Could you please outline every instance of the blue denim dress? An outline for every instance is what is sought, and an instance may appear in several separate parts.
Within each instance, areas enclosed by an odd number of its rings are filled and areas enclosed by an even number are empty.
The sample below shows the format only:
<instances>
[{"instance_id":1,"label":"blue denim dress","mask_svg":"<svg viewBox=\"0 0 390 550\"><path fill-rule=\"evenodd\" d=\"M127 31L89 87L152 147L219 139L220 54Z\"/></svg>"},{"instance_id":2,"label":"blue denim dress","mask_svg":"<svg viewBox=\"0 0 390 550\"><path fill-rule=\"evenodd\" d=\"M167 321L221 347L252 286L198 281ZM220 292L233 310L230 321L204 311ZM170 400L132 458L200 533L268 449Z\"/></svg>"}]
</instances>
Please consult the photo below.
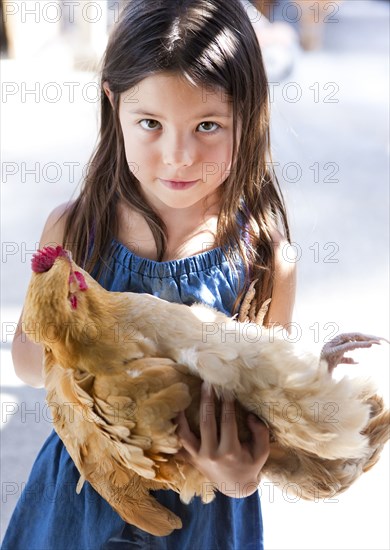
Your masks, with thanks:
<instances>
[{"instance_id":1,"label":"blue denim dress","mask_svg":"<svg viewBox=\"0 0 390 550\"><path fill-rule=\"evenodd\" d=\"M205 505L196 496L189 505L183 504L176 492L163 490L152 492L158 501L182 518L183 528L165 537L156 537L124 522L110 506L89 484L85 483L81 493L77 495L76 490L79 474L64 446L54 430L44 444L34 464L28 481L13 514L2 545L3 550L184 550L263 550L263 534L260 501L258 493L242 499L226 496L218 492L215 501ZM113 254L106 272L98 281L107 289L113 291L127 291L152 294L168 301L190 305L196 302L205 303L229 315L233 313L233 305L242 282L243 266L239 262L237 273L230 266L223 251L218 248L187 258L164 262L157 262L137 256L117 241L113 240Z\"/></svg>"}]
</instances>

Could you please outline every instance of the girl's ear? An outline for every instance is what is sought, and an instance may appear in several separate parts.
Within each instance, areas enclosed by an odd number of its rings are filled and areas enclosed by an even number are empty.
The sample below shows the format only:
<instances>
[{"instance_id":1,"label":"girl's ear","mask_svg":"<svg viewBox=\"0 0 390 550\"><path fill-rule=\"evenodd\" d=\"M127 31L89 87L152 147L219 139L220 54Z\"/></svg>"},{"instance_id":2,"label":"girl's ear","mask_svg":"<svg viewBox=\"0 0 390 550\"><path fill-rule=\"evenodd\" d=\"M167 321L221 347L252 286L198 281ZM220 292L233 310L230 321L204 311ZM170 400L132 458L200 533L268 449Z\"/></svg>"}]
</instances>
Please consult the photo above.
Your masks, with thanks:
<instances>
[{"instance_id":1,"label":"girl's ear","mask_svg":"<svg viewBox=\"0 0 390 550\"><path fill-rule=\"evenodd\" d=\"M104 91L108 98L112 106L113 107L114 107L113 100L113 94L110 89L108 84L106 80L103 84L103 87Z\"/></svg>"}]
</instances>

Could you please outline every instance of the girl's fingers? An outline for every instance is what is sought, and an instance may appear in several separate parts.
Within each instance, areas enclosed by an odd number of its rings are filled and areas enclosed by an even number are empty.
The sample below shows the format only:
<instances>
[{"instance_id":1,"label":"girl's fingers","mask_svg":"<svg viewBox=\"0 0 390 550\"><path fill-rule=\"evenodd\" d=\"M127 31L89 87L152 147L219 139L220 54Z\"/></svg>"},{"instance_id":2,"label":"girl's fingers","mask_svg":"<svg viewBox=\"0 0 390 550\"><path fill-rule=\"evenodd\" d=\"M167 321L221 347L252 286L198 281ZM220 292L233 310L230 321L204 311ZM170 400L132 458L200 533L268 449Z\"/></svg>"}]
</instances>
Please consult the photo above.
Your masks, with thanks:
<instances>
[{"instance_id":1,"label":"girl's fingers","mask_svg":"<svg viewBox=\"0 0 390 550\"><path fill-rule=\"evenodd\" d=\"M218 447L217 424L215 416L215 410L214 393L212 388L203 382L201 391L200 412L199 424L200 430L202 450L207 454L212 455Z\"/></svg>"},{"instance_id":2,"label":"girl's fingers","mask_svg":"<svg viewBox=\"0 0 390 550\"><path fill-rule=\"evenodd\" d=\"M186 418L184 411L182 411L177 415L176 420L178 426L176 432L179 437L182 444L184 448L192 457L197 454L200 446L200 442L196 437L191 431Z\"/></svg>"},{"instance_id":3,"label":"girl's fingers","mask_svg":"<svg viewBox=\"0 0 390 550\"><path fill-rule=\"evenodd\" d=\"M220 446L221 452L230 452L238 449L241 445L239 441L235 407L235 400L227 400L223 399L222 404L220 426L221 431L220 434Z\"/></svg>"},{"instance_id":4,"label":"girl's fingers","mask_svg":"<svg viewBox=\"0 0 390 550\"><path fill-rule=\"evenodd\" d=\"M254 461L258 463L260 468L264 465L268 457L270 450L270 440L269 442L270 434L269 430L267 427L260 419L253 414L248 414L248 424L251 431L253 440L250 446L252 456Z\"/></svg>"}]
</instances>

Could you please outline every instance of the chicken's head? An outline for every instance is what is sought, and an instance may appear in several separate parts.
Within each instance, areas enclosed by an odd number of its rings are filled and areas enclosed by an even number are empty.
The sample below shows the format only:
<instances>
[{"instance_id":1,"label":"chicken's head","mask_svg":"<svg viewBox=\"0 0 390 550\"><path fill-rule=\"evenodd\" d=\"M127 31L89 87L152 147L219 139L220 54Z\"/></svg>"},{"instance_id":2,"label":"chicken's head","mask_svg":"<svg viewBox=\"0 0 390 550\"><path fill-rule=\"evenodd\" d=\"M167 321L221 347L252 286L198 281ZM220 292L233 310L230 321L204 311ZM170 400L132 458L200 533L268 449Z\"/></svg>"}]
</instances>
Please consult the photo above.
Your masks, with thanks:
<instances>
[{"instance_id":1,"label":"chicken's head","mask_svg":"<svg viewBox=\"0 0 390 550\"><path fill-rule=\"evenodd\" d=\"M50 369L51 365L56 364L69 368L86 371L91 373L113 371L117 369L120 373L131 358L141 357L156 352L154 340L143 333L146 324L142 319L133 322L132 311L137 309L139 295L128 292L112 292L105 289L86 271L76 265L69 252L58 246L44 248L35 254L32 261L33 272L26 297L22 320L22 330L33 342L43 344L45 351L45 369Z\"/></svg>"},{"instance_id":2,"label":"chicken's head","mask_svg":"<svg viewBox=\"0 0 390 550\"><path fill-rule=\"evenodd\" d=\"M68 298L70 304L73 309L77 309L77 299L76 290L85 291L88 287L83 274L79 271L72 270L72 259L71 252L62 248L61 246L53 247L49 246L37 251L33 256L32 263L32 271L35 273L44 273L52 270L57 259L64 259L68 262L69 272L68 280L69 288L69 294ZM64 271L64 266L59 268L59 277L67 276L67 270ZM59 283L64 281L58 281ZM53 277L54 273L51 274ZM58 276L57 273L54 275Z\"/></svg>"},{"instance_id":3,"label":"chicken's head","mask_svg":"<svg viewBox=\"0 0 390 550\"><path fill-rule=\"evenodd\" d=\"M69 332L74 328L75 322L74 314L78 314L81 308L80 297L88 287L85 276L72 260L71 253L60 246L48 246L36 252L33 256L31 265L33 273L27 293L23 314L23 329L32 341L41 343L50 348L53 341L57 339L69 341Z\"/></svg>"}]
</instances>

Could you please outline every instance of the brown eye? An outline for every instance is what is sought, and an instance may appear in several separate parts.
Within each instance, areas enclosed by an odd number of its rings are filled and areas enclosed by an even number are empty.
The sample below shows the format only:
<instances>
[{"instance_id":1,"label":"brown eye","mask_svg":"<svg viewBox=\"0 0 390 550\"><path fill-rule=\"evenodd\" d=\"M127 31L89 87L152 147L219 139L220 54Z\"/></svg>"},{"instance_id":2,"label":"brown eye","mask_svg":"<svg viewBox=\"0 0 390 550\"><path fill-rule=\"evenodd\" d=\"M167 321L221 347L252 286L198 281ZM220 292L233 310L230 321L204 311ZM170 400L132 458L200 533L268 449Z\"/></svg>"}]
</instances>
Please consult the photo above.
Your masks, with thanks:
<instances>
[{"instance_id":1,"label":"brown eye","mask_svg":"<svg viewBox=\"0 0 390 550\"><path fill-rule=\"evenodd\" d=\"M211 121L207 121L200 123L199 127L203 126L203 127L206 131L200 133L212 133L218 130L220 127L218 124ZM209 126L205 128L204 126ZM213 126L217 128L212 128ZM211 125L211 129L210 127Z\"/></svg>"},{"instance_id":2,"label":"brown eye","mask_svg":"<svg viewBox=\"0 0 390 550\"><path fill-rule=\"evenodd\" d=\"M143 129L149 130L153 130L156 129L156 125L157 125L161 124L157 121L152 119L144 119L139 122L139 123ZM146 127L141 124L141 123L146 122L147 124L147 126ZM151 126L150 124L151 122Z\"/></svg>"}]
</instances>

